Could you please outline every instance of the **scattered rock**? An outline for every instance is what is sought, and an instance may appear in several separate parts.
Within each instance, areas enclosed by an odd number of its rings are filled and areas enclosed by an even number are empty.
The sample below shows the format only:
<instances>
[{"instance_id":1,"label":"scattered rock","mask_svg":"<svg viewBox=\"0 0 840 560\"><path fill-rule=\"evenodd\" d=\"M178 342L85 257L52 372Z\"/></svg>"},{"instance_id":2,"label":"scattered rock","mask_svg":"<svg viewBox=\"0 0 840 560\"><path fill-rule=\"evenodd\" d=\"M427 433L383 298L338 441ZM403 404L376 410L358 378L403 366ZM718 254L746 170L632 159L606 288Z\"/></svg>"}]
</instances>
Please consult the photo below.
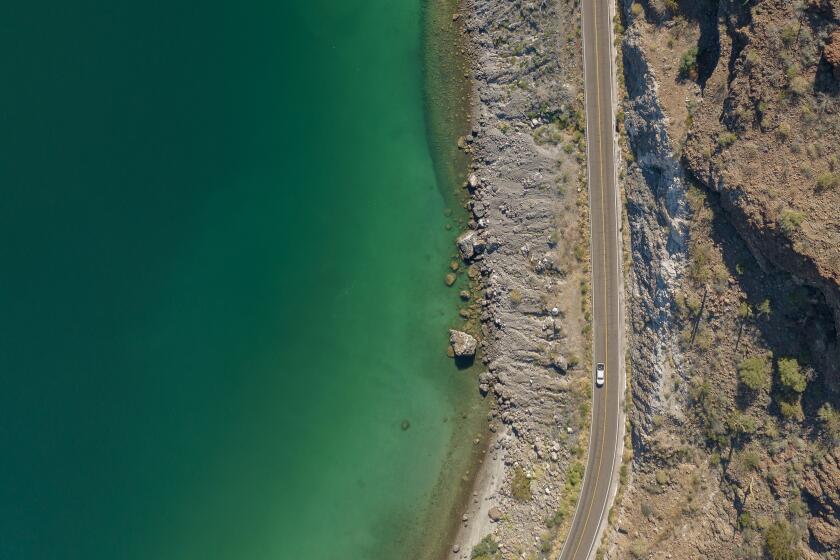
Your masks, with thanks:
<instances>
[{"instance_id":1,"label":"scattered rock","mask_svg":"<svg viewBox=\"0 0 840 560\"><path fill-rule=\"evenodd\" d=\"M405 419L401 422L400 426L403 431L405 431L409 429L410 427L410 421L406 419Z\"/></svg>"},{"instance_id":2,"label":"scattered rock","mask_svg":"<svg viewBox=\"0 0 840 560\"><path fill-rule=\"evenodd\" d=\"M444 280L446 285L447 286L451 287L456 281L457 280L457 276L453 273L447 273Z\"/></svg>"},{"instance_id":3,"label":"scattered rock","mask_svg":"<svg viewBox=\"0 0 840 560\"><path fill-rule=\"evenodd\" d=\"M466 290L462 290L459 294L460 298L464 301L469 301L470 299L470 293Z\"/></svg>"}]
</instances>

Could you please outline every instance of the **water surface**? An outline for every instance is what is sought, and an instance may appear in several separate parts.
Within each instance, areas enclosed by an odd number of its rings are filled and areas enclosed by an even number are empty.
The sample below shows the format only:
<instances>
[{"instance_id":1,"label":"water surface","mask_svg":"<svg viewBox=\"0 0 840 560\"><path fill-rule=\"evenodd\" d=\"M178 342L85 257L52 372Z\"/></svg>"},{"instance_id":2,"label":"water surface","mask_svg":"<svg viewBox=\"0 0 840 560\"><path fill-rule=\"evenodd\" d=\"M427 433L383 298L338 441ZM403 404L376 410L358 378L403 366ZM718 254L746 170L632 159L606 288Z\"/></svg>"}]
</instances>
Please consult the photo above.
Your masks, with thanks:
<instances>
[{"instance_id":1,"label":"water surface","mask_svg":"<svg viewBox=\"0 0 840 560\"><path fill-rule=\"evenodd\" d=\"M456 371L445 355L446 327L456 323L456 292L442 287L455 230L446 230L448 185L439 184L427 138L423 91L423 6L420 0L295 0L288 2L153 2L149 3L25 2L3 10L0 61L6 78L0 92L0 260L0 559L409 559L438 534L426 515L429 507L446 512L454 498L447 480L458 480L466 460L452 445L470 440L479 413L470 374Z\"/></svg>"}]
</instances>

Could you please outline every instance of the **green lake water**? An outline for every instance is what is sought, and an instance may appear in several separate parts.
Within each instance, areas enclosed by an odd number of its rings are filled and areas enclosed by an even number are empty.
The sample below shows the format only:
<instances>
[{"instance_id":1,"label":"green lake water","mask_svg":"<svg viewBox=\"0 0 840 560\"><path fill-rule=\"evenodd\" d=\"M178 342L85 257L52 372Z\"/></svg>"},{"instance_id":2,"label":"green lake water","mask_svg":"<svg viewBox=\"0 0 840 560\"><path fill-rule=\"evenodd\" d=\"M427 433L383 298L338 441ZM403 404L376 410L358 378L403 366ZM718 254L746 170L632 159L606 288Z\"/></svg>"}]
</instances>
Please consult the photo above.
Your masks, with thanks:
<instances>
[{"instance_id":1,"label":"green lake water","mask_svg":"<svg viewBox=\"0 0 840 560\"><path fill-rule=\"evenodd\" d=\"M403 560L420 556L438 542L469 457L464 456L482 416L472 371L458 371L445 355L447 327L457 324L457 289L442 286L457 225L446 213L452 187L436 175L424 108L424 5L420 0L295 0L288 2L34 2L5 6L0 23L0 65L5 75L0 100L0 559L198 559Z\"/></svg>"}]
</instances>

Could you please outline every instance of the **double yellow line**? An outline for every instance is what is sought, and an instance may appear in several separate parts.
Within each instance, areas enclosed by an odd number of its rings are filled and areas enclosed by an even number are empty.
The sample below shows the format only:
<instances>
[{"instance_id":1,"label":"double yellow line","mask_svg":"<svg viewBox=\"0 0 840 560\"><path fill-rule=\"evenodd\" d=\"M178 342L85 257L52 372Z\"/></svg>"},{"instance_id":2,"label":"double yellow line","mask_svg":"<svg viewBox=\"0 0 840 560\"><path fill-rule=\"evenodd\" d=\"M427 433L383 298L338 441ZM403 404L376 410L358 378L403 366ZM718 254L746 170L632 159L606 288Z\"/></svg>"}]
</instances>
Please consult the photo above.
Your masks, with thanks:
<instances>
[{"instance_id":1,"label":"double yellow line","mask_svg":"<svg viewBox=\"0 0 840 560\"><path fill-rule=\"evenodd\" d=\"M598 36L598 15L597 6L598 0L592 0L593 11L594 49L596 112L597 124L596 129L598 136L598 152L600 156L599 175L601 199L600 204L603 251L604 293L604 350L605 380L603 390L606 394L609 382L609 361L608 326L609 312L608 308L607 255L606 218L604 203L604 160L601 105ZM592 480L597 490L602 466L607 420L607 406L604 402L603 411L603 426L598 454L598 466L595 476ZM595 501L594 497L590 501L584 521L579 533L578 540L571 558L576 558L582 542L583 535L591 517L592 507ZM593 394L593 406L595 398ZM592 272L594 277L594 268Z\"/></svg>"}]
</instances>

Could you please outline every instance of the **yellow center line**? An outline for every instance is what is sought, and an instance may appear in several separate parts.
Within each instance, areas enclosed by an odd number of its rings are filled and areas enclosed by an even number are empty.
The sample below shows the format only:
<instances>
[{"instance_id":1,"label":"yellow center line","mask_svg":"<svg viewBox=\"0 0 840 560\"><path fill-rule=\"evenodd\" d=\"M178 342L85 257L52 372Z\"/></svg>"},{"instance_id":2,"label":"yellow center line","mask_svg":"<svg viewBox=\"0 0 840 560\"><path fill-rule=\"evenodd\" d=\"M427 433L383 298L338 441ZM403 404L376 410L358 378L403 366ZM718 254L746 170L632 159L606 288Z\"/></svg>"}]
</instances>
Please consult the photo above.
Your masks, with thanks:
<instances>
[{"instance_id":1,"label":"yellow center line","mask_svg":"<svg viewBox=\"0 0 840 560\"><path fill-rule=\"evenodd\" d=\"M594 46L596 112L597 121L596 132L598 136L598 152L600 156L599 177L601 196L600 204L603 252L604 278L604 298L603 302L605 314L604 335L604 350L605 378L603 390L606 394L608 383L609 360L608 333L608 307L607 300L608 294L606 245L607 241L605 228L606 218L604 204L603 139L601 132L602 119L600 97L599 60L598 39L597 0L592 0L593 14ZM598 464L597 471L593 480L597 490L603 459L603 455L607 418L607 406L606 401L603 406L604 414L604 428L601 432L601 439L598 454ZM590 519L594 499L591 499L589 505L572 558L576 558L583 539L583 535Z\"/></svg>"}]
</instances>

